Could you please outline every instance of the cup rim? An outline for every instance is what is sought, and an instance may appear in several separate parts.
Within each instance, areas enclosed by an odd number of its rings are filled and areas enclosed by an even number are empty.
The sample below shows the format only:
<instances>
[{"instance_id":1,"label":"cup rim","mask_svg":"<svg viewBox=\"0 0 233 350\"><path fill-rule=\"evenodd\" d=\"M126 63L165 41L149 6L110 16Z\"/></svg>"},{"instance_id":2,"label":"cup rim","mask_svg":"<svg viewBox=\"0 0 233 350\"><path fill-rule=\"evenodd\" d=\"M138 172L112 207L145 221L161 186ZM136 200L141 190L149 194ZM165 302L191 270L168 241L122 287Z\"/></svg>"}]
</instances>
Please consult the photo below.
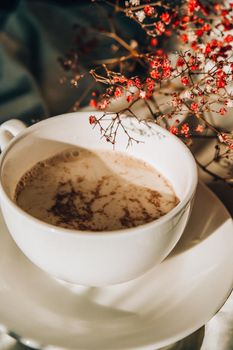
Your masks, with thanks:
<instances>
[{"instance_id":1,"label":"cup rim","mask_svg":"<svg viewBox=\"0 0 233 350\"><path fill-rule=\"evenodd\" d=\"M180 213L186 205L194 196L198 181L198 172L196 163L191 152L185 144L177 137L165 129L158 125L153 123L156 128L164 133L168 137L172 138L173 140L181 145L189 161L189 165L191 169L192 178L186 195L174 208L164 215L159 218L147 223L133 227L114 230L97 231L69 229L53 225L36 218L23 210L8 196L2 184L1 178L2 174L2 166L8 153L14 146L17 143L28 134L35 130L42 125L55 119L66 118L76 115L85 116L88 112L88 117L91 113L96 114L102 114L102 112L96 111L83 111L79 112L66 113L48 118L40 121L28 127L17 135L2 152L0 160L0 193L12 208L23 217L31 221L32 224L39 226L57 234L66 234L77 236L94 237L92 236L109 237L121 234L127 235L128 234L134 234L137 232L152 228L155 228L160 226ZM130 116L124 115L127 117L131 118Z\"/></svg>"}]
</instances>

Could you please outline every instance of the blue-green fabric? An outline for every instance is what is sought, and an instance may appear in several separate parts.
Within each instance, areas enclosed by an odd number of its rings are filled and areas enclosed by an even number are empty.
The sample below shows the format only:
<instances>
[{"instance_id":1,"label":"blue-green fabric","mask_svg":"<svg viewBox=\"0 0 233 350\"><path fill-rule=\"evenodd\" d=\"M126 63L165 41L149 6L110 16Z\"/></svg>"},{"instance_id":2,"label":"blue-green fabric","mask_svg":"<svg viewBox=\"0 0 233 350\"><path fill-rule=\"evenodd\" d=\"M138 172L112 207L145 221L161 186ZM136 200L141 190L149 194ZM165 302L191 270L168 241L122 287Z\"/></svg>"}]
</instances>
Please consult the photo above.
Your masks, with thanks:
<instances>
[{"instance_id":1,"label":"blue-green fabric","mask_svg":"<svg viewBox=\"0 0 233 350\"><path fill-rule=\"evenodd\" d=\"M82 81L78 89L72 88L69 84L63 85L59 82L64 73L58 61L58 57L67 53L73 44L74 34L73 25L77 24L88 27L95 25L95 20L97 16L101 16L101 14L90 10L91 3L87 1L82 2L76 1L65 3L53 1L39 1L25 0L19 2L17 7L15 7L5 20L0 32L0 123L11 118L19 118L29 122L51 116L67 112L71 109L77 99L83 92L90 83L90 78L87 78ZM90 60L94 58L102 57L104 51L108 50L109 44L109 40L105 39L95 52L90 54ZM81 69L85 72L86 61Z\"/></svg>"},{"instance_id":2,"label":"blue-green fabric","mask_svg":"<svg viewBox=\"0 0 233 350\"><path fill-rule=\"evenodd\" d=\"M1 0L0 5L0 29L4 27L5 22L10 14L16 7L19 1L20 0Z\"/></svg>"}]
</instances>

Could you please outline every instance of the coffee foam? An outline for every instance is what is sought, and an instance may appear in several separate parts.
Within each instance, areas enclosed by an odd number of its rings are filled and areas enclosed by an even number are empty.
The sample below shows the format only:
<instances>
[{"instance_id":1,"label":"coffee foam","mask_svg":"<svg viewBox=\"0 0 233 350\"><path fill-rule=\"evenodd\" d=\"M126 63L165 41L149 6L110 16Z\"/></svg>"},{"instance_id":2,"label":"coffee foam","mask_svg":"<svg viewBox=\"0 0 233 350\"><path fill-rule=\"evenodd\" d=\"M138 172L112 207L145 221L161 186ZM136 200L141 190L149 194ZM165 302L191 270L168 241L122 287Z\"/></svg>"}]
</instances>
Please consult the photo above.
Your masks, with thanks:
<instances>
[{"instance_id":1,"label":"coffee foam","mask_svg":"<svg viewBox=\"0 0 233 350\"><path fill-rule=\"evenodd\" d=\"M107 231L133 227L152 221L164 215L177 205L178 200L172 187L166 179L153 167L144 161L116 151L98 151L94 152L80 148L72 148L36 164L32 169L25 173L18 183L15 193L15 200L20 207L33 216L41 220L54 225L76 230Z\"/></svg>"}]
</instances>

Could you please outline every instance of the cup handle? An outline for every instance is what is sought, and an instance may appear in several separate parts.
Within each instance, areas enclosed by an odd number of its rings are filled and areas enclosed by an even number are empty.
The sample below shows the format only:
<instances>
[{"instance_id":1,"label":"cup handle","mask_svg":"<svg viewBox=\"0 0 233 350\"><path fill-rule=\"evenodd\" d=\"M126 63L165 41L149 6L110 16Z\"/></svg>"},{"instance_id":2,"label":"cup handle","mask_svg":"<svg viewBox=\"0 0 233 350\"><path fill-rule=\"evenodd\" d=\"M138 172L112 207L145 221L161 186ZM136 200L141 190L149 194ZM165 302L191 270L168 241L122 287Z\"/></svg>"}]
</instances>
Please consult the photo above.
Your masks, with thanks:
<instances>
[{"instance_id":1,"label":"cup handle","mask_svg":"<svg viewBox=\"0 0 233 350\"><path fill-rule=\"evenodd\" d=\"M0 125L0 148L2 152L4 149L13 138L19 133L26 128L26 125L21 121L16 119L13 119L9 120Z\"/></svg>"}]
</instances>

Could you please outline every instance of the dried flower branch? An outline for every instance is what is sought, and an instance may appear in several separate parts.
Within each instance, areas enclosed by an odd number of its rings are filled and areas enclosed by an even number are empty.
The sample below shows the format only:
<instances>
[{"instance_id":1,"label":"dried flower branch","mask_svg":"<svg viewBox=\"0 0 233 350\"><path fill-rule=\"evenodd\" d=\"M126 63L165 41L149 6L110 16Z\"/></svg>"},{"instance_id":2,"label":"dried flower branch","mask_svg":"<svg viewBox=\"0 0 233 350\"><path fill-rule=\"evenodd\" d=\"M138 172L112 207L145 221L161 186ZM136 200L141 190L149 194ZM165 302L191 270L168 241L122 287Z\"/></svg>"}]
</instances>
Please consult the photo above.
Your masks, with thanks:
<instances>
[{"instance_id":1,"label":"dried flower branch","mask_svg":"<svg viewBox=\"0 0 233 350\"><path fill-rule=\"evenodd\" d=\"M138 102L143 101L150 115L150 119L184 140L190 146L195 139L200 137L207 140L213 137L216 141L215 153L211 161L204 165L198 161L199 166L215 179L224 181L233 186L232 162L233 158L233 133L223 127L225 118L233 118L227 115L228 110L233 107L233 95L232 91L233 75L233 3L195 0L167 1L150 1L131 0L123 2L117 1L97 1L93 3L103 3L106 9L108 27L95 31L96 37L107 38L110 42L109 56L94 60L91 67L87 67L87 71L96 85L96 89L90 98L90 106L103 111L103 116L98 119L93 114L90 118L90 123L99 127L103 137L109 142L115 144L117 132L123 126L121 122L122 117L126 112L135 118L140 119L133 108ZM60 60L63 67L71 76L70 81L75 87L84 76L80 67L79 53L78 49L68 54L66 58ZM117 17L124 14L126 21L133 21L138 27L139 34L137 40L128 38L117 26ZM209 167L215 163L222 164L224 159L224 165L229 169L229 173L223 178ZM120 100L125 102L125 106L119 109L114 117L110 118L109 110L113 101ZM109 117L109 123L108 128L103 128L101 121ZM129 143L135 141L127 130L125 130L129 138ZM114 9L114 16L108 14ZM166 41L166 46L162 44Z\"/></svg>"}]
</instances>

